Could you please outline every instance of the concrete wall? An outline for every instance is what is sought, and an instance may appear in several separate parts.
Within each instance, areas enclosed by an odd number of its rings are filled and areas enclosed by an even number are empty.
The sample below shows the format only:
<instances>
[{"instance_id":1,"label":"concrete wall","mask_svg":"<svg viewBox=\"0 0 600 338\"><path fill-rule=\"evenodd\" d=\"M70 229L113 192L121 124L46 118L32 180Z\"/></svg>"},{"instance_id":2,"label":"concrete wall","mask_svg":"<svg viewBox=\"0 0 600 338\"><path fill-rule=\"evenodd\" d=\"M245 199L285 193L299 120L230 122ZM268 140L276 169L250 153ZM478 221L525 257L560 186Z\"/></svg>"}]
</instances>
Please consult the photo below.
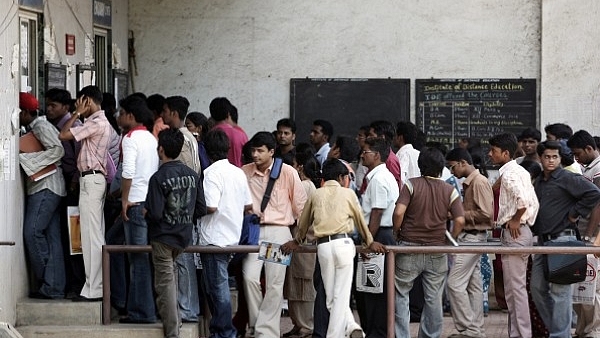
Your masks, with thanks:
<instances>
[{"instance_id":1,"label":"concrete wall","mask_svg":"<svg viewBox=\"0 0 600 338\"><path fill-rule=\"evenodd\" d=\"M461 0L448 2L443 0L405 1L380 0L366 3L358 0L343 1L181 0L174 7L172 2L159 0L130 0L130 27L136 35L136 50L139 75L136 79L136 90L149 94L159 92L165 95L182 94L190 99L192 109L207 113L210 101L217 96L228 96L240 111L240 123L250 135L259 130L273 130L277 119L289 115L289 79L296 77L391 77L410 78L413 86L416 78L464 78L513 77L540 78L540 27L541 1L515 0L492 2L485 0Z\"/></svg>"},{"instance_id":2,"label":"concrete wall","mask_svg":"<svg viewBox=\"0 0 600 338\"><path fill-rule=\"evenodd\" d=\"M0 241L16 241L16 246L0 246L0 322L8 322L14 324L16 319L16 304L19 299L26 296L29 291L27 270L22 236L25 192L18 160L18 131L13 129L11 124L14 120L18 128L18 94L20 90L19 55L19 2L11 0L0 0L0 56L2 56L0 67L0 204L2 208L0 214ZM85 43L86 39L93 42L92 0L68 0L66 1L45 1L43 12L44 21L38 23L45 28L45 33L39 38L44 40L43 61L39 66L42 70L44 62L62 63L68 65L68 88L74 95L76 91L76 76L75 65L90 61L85 55L86 48L93 54L93 43ZM113 51L121 50L121 69L127 69L128 1L115 0L112 4ZM76 38L76 54L72 56L65 56L65 34L73 34Z\"/></svg>"},{"instance_id":3,"label":"concrete wall","mask_svg":"<svg viewBox=\"0 0 600 338\"><path fill-rule=\"evenodd\" d=\"M575 130L584 129L595 135L600 135L600 61L597 54L600 49L600 26L596 23L600 17L600 2L593 0L578 1L576 5L571 1L565 0L544 0L542 8L542 52L541 123L542 127L550 123L561 122L569 124Z\"/></svg>"}]
</instances>

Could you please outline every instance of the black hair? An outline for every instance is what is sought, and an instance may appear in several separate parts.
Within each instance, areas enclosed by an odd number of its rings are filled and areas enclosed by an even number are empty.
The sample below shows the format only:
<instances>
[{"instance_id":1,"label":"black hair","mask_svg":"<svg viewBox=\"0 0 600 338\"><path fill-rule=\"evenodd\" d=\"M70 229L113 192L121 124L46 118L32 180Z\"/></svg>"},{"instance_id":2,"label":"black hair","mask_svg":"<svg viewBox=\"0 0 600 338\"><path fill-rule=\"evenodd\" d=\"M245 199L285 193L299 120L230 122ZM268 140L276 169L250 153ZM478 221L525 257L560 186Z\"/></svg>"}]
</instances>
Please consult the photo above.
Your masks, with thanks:
<instances>
[{"instance_id":1,"label":"black hair","mask_svg":"<svg viewBox=\"0 0 600 338\"><path fill-rule=\"evenodd\" d=\"M296 124L293 119L287 118L283 118L278 121L276 125L276 128L279 129L279 127L286 127L291 129L292 133L296 133Z\"/></svg>"},{"instance_id":2,"label":"black hair","mask_svg":"<svg viewBox=\"0 0 600 338\"><path fill-rule=\"evenodd\" d=\"M356 160L356 155L360 148L355 138L345 135L338 135L334 143L334 147L339 148L340 154L339 158L348 162L352 162Z\"/></svg>"},{"instance_id":3,"label":"black hair","mask_svg":"<svg viewBox=\"0 0 600 338\"><path fill-rule=\"evenodd\" d=\"M79 98L83 96L85 96L91 99L95 104L100 105L102 105L101 104L103 100L103 96L102 92L99 87L92 85L90 85L83 88L77 93L76 97Z\"/></svg>"},{"instance_id":4,"label":"black hair","mask_svg":"<svg viewBox=\"0 0 600 338\"><path fill-rule=\"evenodd\" d=\"M480 146L473 146L475 147L470 147L467 149L472 159L474 167L479 170L479 171L483 176L487 177L489 176L486 167L486 158L487 158L484 153L483 148Z\"/></svg>"},{"instance_id":5,"label":"black hair","mask_svg":"<svg viewBox=\"0 0 600 338\"><path fill-rule=\"evenodd\" d=\"M592 147L592 149L597 149L596 143L593 136L588 132L584 130L580 130L576 132L568 139L567 144L569 148L575 148L584 149L588 146Z\"/></svg>"},{"instance_id":6,"label":"black hair","mask_svg":"<svg viewBox=\"0 0 600 338\"><path fill-rule=\"evenodd\" d=\"M171 96L166 98L166 103L168 107L171 111L176 111L178 114L180 120L184 121L188 111L190 104L187 98L186 98L182 96Z\"/></svg>"},{"instance_id":7,"label":"black hair","mask_svg":"<svg viewBox=\"0 0 600 338\"><path fill-rule=\"evenodd\" d=\"M129 95L134 96L136 96L144 100L145 101L147 100L147 96L144 93L140 92L136 92Z\"/></svg>"},{"instance_id":8,"label":"black hair","mask_svg":"<svg viewBox=\"0 0 600 338\"><path fill-rule=\"evenodd\" d=\"M332 158L327 160L323 163L322 172L324 181L333 180L337 180L341 174L341 176L348 175L349 171L347 167L344 163L337 159Z\"/></svg>"},{"instance_id":9,"label":"black hair","mask_svg":"<svg viewBox=\"0 0 600 338\"><path fill-rule=\"evenodd\" d=\"M232 106L230 102L227 98L223 97L217 97L211 101L209 107L210 115L216 122L220 122L225 120L231 111L231 106Z\"/></svg>"},{"instance_id":10,"label":"black hair","mask_svg":"<svg viewBox=\"0 0 600 338\"><path fill-rule=\"evenodd\" d=\"M151 94L146 100L147 105L148 107L153 113L155 117L159 116L163 110L164 106L166 103L166 98L163 96L159 94Z\"/></svg>"},{"instance_id":11,"label":"black hair","mask_svg":"<svg viewBox=\"0 0 600 338\"><path fill-rule=\"evenodd\" d=\"M449 151L446 155L446 160L449 161L454 161L458 162L462 160L466 161L469 165L473 165L473 160L471 155L468 150L463 148L458 147Z\"/></svg>"},{"instance_id":12,"label":"black hair","mask_svg":"<svg viewBox=\"0 0 600 338\"><path fill-rule=\"evenodd\" d=\"M306 154L306 156L311 155L309 156L313 156L317 153L311 143L302 142L298 144L295 146L296 157L300 156L298 155L303 156L302 154Z\"/></svg>"},{"instance_id":13,"label":"black hair","mask_svg":"<svg viewBox=\"0 0 600 338\"><path fill-rule=\"evenodd\" d=\"M536 150L539 156L541 157L543 153L546 149L554 150L558 150L559 152L559 156L563 157L564 155L563 151L563 147L559 141L557 140L548 140L538 144Z\"/></svg>"},{"instance_id":14,"label":"black hair","mask_svg":"<svg viewBox=\"0 0 600 338\"><path fill-rule=\"evenodd\" d=\"M417 142L418 129L417 129L416 125L409 121L402 121L397 123L396 128L396 136L402 136L405 144L413 144Z\"/></svg>"},{"instance_id":15,"label":"black hair","mask_svg":"<svg viewBox=\"0 0 600 338\"><path fill-rule=\"evenodd\" d=\"M593 136L596 146L596 148L600 149L600 136Z\"/></svg>"},{"instance_id":16,"label":"black hair","mask_svg":"<svg viewBox=\"0 0 600 338\"><path fill-rule=\"evenodd\" d=\"M569 126L563 123L553 123L555 124L550 124L545 127L544 129L547 134L549 134L553 135L558 139L566 139L570 138L573 134L572 128Z\"/></svg>"},{"instance_id":17,"label":"black hair","mask_svg":"<svg viewBox=\"0 0 600 338\"><path fill-rule=\"evenodd\" d=\"M170 159L176 159L180 155L184 142L184 137L182 133L178 129L168 128L161 131L158 135L158 146L163 148L166 157Z\"/></svg>"},{"instance_id":18,"label":"black hair","mask_svg":"<svg viewBox=\"0 0 600 338\"><path fill-rule=\"evenodd\" d=\"M275 157L281 158L284 164L292 165L295 157L295 151L292 150L287 153L283 154L277 154Z\"/></svg>"},{"instance_id":19,"label":"black hair","mask_svg":"<svg viewBox=\"0 0 600 338\"><path fill-rule=\"evenodd\" d=\"M381 162L386 163L387 159L390 154L390 141L387 139L370 137L365 140L365 144L369 146L370 150L373 151L377 152L380 154Z\"/></svg>"},{"instance_id":20,"label":"black hair","mask_svg":"<svg viewBox=\"0 0 600 338\"><path fill-rule=\"evenodd\" d=\"M203 113L194 111L187 114L186 119L188 120L196 126L202 127L201 128L202 134L200 135L203 140L203 136L209 131L208 124L208 119Z\"/></svg>"},{"instance_id":21,"label":"black hair","mask_svg":"<svg viewBox=\"0 0 600 338\"><path fill-rule=\"evenodd\" d=\"M511 133L500 134L496 135L489 139L490 146L498 147L503 151L509 151L509 157L512 159L518 147L518 143L517 139L515 135Z\"/></svg>"},{"instance_id":22,"label":"black hair","mask_svg":"<svg viewBox=\"0 0 600 338\"><path fill-rule=\"evenodd\" d=\"M306 143L300 143L310 147L302 147L301 151L295 153L295 159L298 166L303 166L303 171L306 177L310 179L316 188L320 187L320 181L322 177L321 172L321 167L320 162L316 159L314 155L314 151L310 145Z\"/></svg>"},{"instance_id":23,"label":"black hair","mask_svg":"<svg viewBox=\"0 0 600 338\"><path fill-rule=\"evenodd\" d=\"M116 100L113 94L104 91L103 96L103 100L101 106L102 110L104 110L105 115L107 119L115 131L120 135L120 129L115 115L116 111Z\"/></svg>"},{"instance_id":24,"label":"black hair","mask_svg":"<svg viewBox=\"0 0 600 338\"><path fill-rule=\"evenodd\" d=\"M230 143L229 139L223 130L214 129L205 134L204 142L207 153L209 157L212 161L216 161L221 160L227 158L230 147Z\"/></svg>"},{"instance_id":25,"label":"black hair","mask_svg":"<svg viewBox=\"0 0 600 338\"><path fill-rule=\"evenodd\" d=\"M436 141L429 141L425 143L425 147L430 148L435 148L439 150L444 156L446 155L448 151L448 147L444 144L440 142Z\"/></svg>"},{"instance_id":26,"label":"black hair","mask_svg":"<svg viewBox=\"0 0 600 338\"><path fill-rule=\"evenodd\" d=\"M135 119L135 121L144 125L148 131L152 132L154 123L154 121L152 113L148 107L145 100L140 97L136 95L130 95L125 98L119 101L120 108L124 110L124 111L133 115Z\"/></svg>"},{"instance_id":27,"label":"black hair","mask_svg":"<svg viewBox=\"0 0 600 338\"><path fill-rule=\"evenodd\" d=\"M246 164L253 163L252 152L251 145L249 141L245 143L242 148L242 160L243 164Z\"/></svg>"},{"instance_id":28,"label":"black hair","mask_svg":"<svg viewBox=\"0 0 600 338\"><path fill-rule=\"evenodd\" d=\"M70 105L71 103L72 98L70 92L64 89L56 88L50 88L45 94L45 98L49 101L57 102L64 105Z\"/></svg>"},{"instance_id":29,"label":"black hair","mask_svg":"<svg viewBox=\"0 0 600 338\"><path fill-rule=\"evenodd\" d=\"M440 177L445 164L444 156L440 150L436 148L426 148L420 152L418 159L418 166L420 170L422 176Z\"/></svg>"},{"instance_id":30,"label":"black hair","mask_svg":"<svg viewBox=\"0 0 600 338\"><path fill-rule=\"evenodd\" d=\"M531 127L527 127L529 128L524 129L518 137L518 141L521 141L527 138L532 138L539 142L541 141L541 133L538 129Z\"/></svg>"},{"instance_id":31,"label":"black hair","mask_svg":"<svg viewBox=\"0 0 600 338\"><path fill-rule=\"evenodd\" d=\"M274 150L277 144L275 138L272 134L272 133L264 131L260 131L262 132L257 132L248 142L250 143L250 147L253 148L257 148L262 146L266 146L268 150Z\"/></svg>"},{"instance_id":32,"label":"black hair","mask_svg":"<svg viewBox=\"0 0 600 338\"><path fill-rule=\"evenodd\" d=\"M238 112L237 107L232 104L230 104L230 108L229 113L230 116L232 121L237 124L238 122Z\"/></svg>"},{"instance_id":33,"label":"black hair","mask_svg":"<svg viewBox=\"0 0 600 338\"><path fill-rule=\"evenodd\" d=\"M371 122L370 127L378 137L384 136L387 141L388 139L390 143L392 139L393 139L396 133L396 131L394 125L390 122L385 120L379 120Z\"/></svg>"},{"instance_id":34,"label":"black hair","mask_svg":"<svg viewBox=\"0 0 600 338\"><path fill-rule=\"evenodd\" d=\"M538 162L531 160L524 160L519 164L528 171L532 180L536 179L542 172L542 168Z\"/></svg>"},{"instance_id":35,"label":"black hair","mask_svg":"<svg viewBox=\"0 0 600 338\"><path fill-rule=\"evenodd\" d=\"M314 121L313 120L313 125L316 126L320 126L323 134L328 136L328 141L330 140L333 135L334 131L333 126L329 121L319 119Z\"/></svg>"}]
</instances>

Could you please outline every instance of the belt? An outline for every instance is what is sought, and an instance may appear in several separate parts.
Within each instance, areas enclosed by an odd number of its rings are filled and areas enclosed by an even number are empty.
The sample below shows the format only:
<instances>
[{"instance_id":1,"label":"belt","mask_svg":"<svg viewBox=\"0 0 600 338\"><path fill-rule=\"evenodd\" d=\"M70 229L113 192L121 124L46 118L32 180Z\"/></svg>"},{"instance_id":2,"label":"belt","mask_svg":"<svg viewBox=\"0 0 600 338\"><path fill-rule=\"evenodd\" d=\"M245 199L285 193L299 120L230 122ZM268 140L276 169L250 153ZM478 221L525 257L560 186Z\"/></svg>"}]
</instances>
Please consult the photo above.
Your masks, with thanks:
<instances>
[{"instance_id":1,"label":"belt","mask_svg":"<svg viewBox=\"0 0 600 338\"><path fill-rule=\"evenodd\" d=\"M321 244L329 242L333 240L345 238L350 238L350 236L348 234L344 233L339 233L341 234L337 234L321 237L317 239L317 244Z\"/></svg>"},{"instance_id":2,"label":"belt","mask_svg":"<svg viewBox=\"0 0 600 338\"><path fill-rule=\"evenodd\" d=\"M553 240L559 237L572 236L577 236L577 234L575 230L571 229L566 229L561 232L557 234L547 234L541 235L542 241L544 242L548 241Z\"/></svg>"},{"instance_id":3,"label":"belt","mask_svg":"<svg viewBox=\"0 0 600 338\"><path fill-rule=\"evenodd\" d=\"M474 229L470 230L463 230L463 232L464 232L471 235L475 235L482 234L487 232L487 230L481 230Z\"/></svg>"},{"instance_id":4,"label":"belt","mask_svg":"<svg viewBox=\"0 0 600 338\"><path fill-rule=\"evenodd\" d=\"M503 229L506 229L507 227L507 223L505 223L499 226ZM520 226L521 227L527 226L527 224L521 223Z\"/></svg>"},{"instance_id":5,"label":"belt","mask_svg":"<svg viewBox=\"0 0 600 338\"><path fill-rule=\"evenodd\" d=\"M99 170L88 170L80 173L80 176L83 177L88 175L99 174L104 174Z\"/></svg>"}]
</instances>

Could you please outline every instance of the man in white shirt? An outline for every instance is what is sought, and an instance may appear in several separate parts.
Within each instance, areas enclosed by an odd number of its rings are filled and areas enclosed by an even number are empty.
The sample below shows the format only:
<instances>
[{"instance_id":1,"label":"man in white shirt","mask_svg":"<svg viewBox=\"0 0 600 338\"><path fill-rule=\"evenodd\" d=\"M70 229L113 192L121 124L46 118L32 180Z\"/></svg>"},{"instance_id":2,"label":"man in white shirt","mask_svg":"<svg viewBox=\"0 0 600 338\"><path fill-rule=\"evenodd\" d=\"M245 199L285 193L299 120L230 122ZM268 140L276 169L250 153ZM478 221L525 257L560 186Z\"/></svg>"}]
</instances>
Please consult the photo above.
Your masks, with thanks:
<instances>
[{"instance_id":1,"label":"man in white shirt","mask_svg":"<svg viewBox=\"0 0 600 338\"><path fill-rule=\"evenodd\" d=\"M401 174L401 178L402 182L406 182L407 179L421 176L420 170L418 166L418 158L421 151L414 149L413 145L417 140L418 129L411 121L400 121L396 127L396 136L394 139L394 145L399 148L398 152L396 154L400 162Z\"/></svg>"},{"instance_id":2,"label":"man in white shirt","mask_svg":"<svg viewBox=\"0 0 600 338\"><path fill-rule=\"evenodd\" d=\"M238 244L241 235L244 212L252 212L252 199L248 186L247 178L242 170L229 162L227 157L230 145L227 135L222 130L211 130L204 138L207 153L212 163L204 172L204 188L208 214L202 217L199 236L199 245L222 247ZM201 257L203 268L203 285L211 313L210 334L216 337L235 337L237 332L232 323L231 297L229 289L227 268L230 257L229 253L203 253Z\"/></svg>"},{"instance_id":3,"label":"man in white shirt","mask_svg":"<svg viewBox=\"0 0 600 338\"><path fill-rule=\"evenodd\" d=\"M122 139L122 154L123 154L121 183L122 197L122 207L121 216L124 222L125 240L126 245L148 245L147 224L142 211L148 190L148 183L152 175L158 170L159 160L157 152L157 140L144 124L149 124L153 117L144 100L136 96L130 96L120 101L120 120L122 125L130 131ZM127 301L127 317L119 319L121 323L152 323L156 321L149 253L144 253L128 253L130 278Z\"/></svg>"},{"instance_id":4,"label":"man in white shirt","mask_svg":"<svg viewBox=\"0 0 600 338\"><path fill-rule=\"evenodd\" d=\"M329 142L333 134L333 127L331 123L325 120L314 120L312 128L310 132L310 142L317 151L315 155L321 166L322 166L328 156L330 150L330 146Z\"/></svg>"}]
</instances>

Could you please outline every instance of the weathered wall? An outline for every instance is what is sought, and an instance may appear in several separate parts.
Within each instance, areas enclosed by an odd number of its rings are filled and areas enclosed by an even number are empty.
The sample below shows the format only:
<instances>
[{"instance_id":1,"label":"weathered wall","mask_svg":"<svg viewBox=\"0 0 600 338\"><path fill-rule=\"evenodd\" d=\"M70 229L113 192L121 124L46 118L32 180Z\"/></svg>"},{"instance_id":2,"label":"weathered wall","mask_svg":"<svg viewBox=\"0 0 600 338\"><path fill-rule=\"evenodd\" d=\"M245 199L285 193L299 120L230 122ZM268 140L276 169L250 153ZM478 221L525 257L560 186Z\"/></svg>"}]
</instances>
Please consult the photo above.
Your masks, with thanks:
<instances>
[{"instance_id":1,"label":"weathered wall","mask_svg":"<svg viewBox=\"0 0 600 338\"><path fill-rule=\"evenodd\" d=\"M595 135L600 135L600 61L597 54L600 49L600 27L598 23L600 16L600 2L593 0L578 1L576 5L571 1L565 0L544 0L542 7L542 49L541 124L541 128L550 123L561 122L569 124L575 130L584 129Z\"/></svg>"},{"instance_id":2,"label":"weathered wall","mask_svg":"<svg viewBox=\"0 0 600 338\"><path fill-rule=\"evenodd\" d=\"M17 66L15 73L12 69L14 56L18 63L19 29L18 4L11 0L0 0L0 7L3 13L0 17L0 56L2 56L0 68L0 228L0 241L16 241L16 246L0 246L0 322L9 322L14 324L15 320L16 300L27 294L27 280L23 247L22 230L24 192L20 177L17 156L17 135L12 132L11 117L14 113L18 114L18 96L20 77ZM16 122L18 126L18 116Z\"/></svg>"},{"instance_id":3,"label":"weathered wall","mask_svg":"<svg viewBox=\"0 0 600 338\"><path fill-rule=\"evenodd\" d=\"M408 1L379 0L367 3L356 0L349 1L181 0L174 6L170 0L130 0L130 27L135 33L139 75L136 79L136 90L149 94L159 92L165 95L182 94L190 99L192 109L207 113L210 101L217 96L227 96L239 108L241 125L251 134L259 130L273 130L277 119L289 115L289 79L296 77L397 77L411 79L437 77L449 78L510 77L540 78L540 0L509 0L498 2L483 0L462 0L449 2L444 0Z\"/></svg>"}]
</instances>

